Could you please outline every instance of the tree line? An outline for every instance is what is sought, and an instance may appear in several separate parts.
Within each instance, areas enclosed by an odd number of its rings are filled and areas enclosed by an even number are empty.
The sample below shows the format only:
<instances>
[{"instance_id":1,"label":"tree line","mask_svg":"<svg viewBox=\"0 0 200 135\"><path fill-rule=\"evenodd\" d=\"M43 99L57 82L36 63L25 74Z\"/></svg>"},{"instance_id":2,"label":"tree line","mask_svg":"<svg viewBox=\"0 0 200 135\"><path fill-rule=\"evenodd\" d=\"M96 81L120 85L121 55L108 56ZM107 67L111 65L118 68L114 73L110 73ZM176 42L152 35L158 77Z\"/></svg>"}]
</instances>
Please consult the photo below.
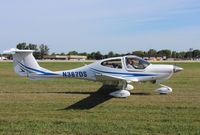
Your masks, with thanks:
<instances>
[{"instance_id":1,"label":"tree line","mask_svg":"<svg viewBox=\"0 0 200 135\"><path fill-rule=\"evenodd\" d=\"M33 53L34 57L37 59L43 59L45 55L49 55L49 47L47 45L43 44L39 45L30 43L28 44L24 42L22 43L20 43L16 45L16 48L22 50L35 50Z\"/></svg>"},{"instance_id":2,"label":"tree line","mask_svg":"<svg viewBox=\"0 0 200 135\"><path fill-rule=\"evenodd\" d=\"M160 57L164 58L164 56L167 60L168 58L183 59L199 59L200 57L200 50L196 49L195 50L191 49L188 51L183 51L179 52L175 51L172 51L168 49L165 49L157 51L154 49L150 49L147 51L135 51L123 54L115 53L112 51L111 51L106 54L100 54L102 53L98 51L96 52L89 53L83 52L85 53L79 53L75 51L71 51L66 54L69 55L83 55L87 56L88 59L97 59L97 60L106 58L122 56L127 55L135 55L143 58L146 57L150 58L153 57L157 58Z\"/></svg>"},{"instance_id":3,"label":"tree line","mask_svg":"<svg viewBox=\"0 0 200 135\"><path fill-rule=\"evenodd\" d=\"M181 52L176 51L172 51L168 49L158 50L158 51L154 49L150 49L147 51L134 51L127 53L122 54L111 51L106 54L102 54L100 51L88 53L86 52L80 53L76 51L70 51L67 53L53 53L49 54L49 50L50 50L48 46L44 44L40 44L40 45L30 43L28 44L24 42L16 45L16 48L21 49L26 49L35 50L33 54L34 55L36 59L43 59L45 55L80 55L87 56L88 59L94 59L98 60L106 58L122 56L127 55L135 55L141 57L162 57L168 58L183 59L199 59L200 57L200 50L191 48L187 51L179 51Z\"/></svg>"}]
</instances>

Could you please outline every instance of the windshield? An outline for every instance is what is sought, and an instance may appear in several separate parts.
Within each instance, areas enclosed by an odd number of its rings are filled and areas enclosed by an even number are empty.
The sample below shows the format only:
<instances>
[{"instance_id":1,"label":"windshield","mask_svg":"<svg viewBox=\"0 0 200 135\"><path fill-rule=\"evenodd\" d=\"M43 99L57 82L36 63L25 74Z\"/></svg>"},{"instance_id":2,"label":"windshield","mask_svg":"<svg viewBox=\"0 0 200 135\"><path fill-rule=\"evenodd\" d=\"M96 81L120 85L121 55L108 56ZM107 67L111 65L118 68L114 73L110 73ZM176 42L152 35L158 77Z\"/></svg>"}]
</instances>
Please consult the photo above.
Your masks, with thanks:
<instances>
[{"instance_id":1,"label":"windshield","mask_svg":"<svg viewBox=\"0 0 200 135\"><path fill-rule=\"evenodd\" d=\"M129 69L145 69L150 63L140 58L136 57L127 57L126 60L126 67Z\"/></svg>"}]
</instances>

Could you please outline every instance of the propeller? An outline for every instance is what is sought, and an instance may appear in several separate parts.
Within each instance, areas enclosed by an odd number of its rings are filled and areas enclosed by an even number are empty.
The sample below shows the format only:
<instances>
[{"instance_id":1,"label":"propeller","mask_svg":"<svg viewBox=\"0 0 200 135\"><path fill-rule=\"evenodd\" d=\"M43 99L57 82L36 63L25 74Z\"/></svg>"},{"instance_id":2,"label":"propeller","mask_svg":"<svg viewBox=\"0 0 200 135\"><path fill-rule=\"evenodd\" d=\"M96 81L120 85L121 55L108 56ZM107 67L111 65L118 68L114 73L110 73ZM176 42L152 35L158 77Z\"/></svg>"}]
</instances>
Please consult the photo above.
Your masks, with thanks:
<instances>
[{"instance_id":1,"label":"propeller","mask_svg":"<svg viewBox=\"0 0 200 135\"><path fill-rule=\"evenodd\" d=\"M173 70L174 72L175 73L185 70L184 69L175 65L174 66Z\"/></svg>"}]
</instances>

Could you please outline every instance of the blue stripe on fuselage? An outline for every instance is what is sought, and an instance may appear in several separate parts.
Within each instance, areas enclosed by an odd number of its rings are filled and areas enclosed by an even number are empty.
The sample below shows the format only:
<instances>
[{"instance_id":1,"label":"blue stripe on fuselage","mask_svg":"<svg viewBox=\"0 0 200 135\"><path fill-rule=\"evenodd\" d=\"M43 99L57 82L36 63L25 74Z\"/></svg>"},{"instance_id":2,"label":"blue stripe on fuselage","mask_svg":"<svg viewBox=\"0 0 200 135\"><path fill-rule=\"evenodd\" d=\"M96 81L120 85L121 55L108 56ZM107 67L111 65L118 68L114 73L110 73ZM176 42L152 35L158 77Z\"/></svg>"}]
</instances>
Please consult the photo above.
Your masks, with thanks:
<instances>
[{"instance_id":1,"label":"blue stripe on fuselage","mask_svg":"<svg viewBox=\"0 0 200 135\"><path fill-rule=\"evenodd\" d=\"M120 75L129 75L126 77L134 77L132 76L137 77L150 76L157 76L157 74L147 74L133 73L125 73L117 72L113 72L103 71L92 68L91 69L98 72L111 74Z\"/></svg>"},{"instance_id":2,"label":"blue stripe on fuselage","mask_svg":"<svg viewBox=\"0 0 200 135\"><path fill-rule=\"evenodd\" d=\"M22 67L23 65L23 67L36 72L42 73L44 75L58 75L58 74L46 72L39 70L28 67L23 64L19 62L18 62Z\"/></svg>"}]
</instances>

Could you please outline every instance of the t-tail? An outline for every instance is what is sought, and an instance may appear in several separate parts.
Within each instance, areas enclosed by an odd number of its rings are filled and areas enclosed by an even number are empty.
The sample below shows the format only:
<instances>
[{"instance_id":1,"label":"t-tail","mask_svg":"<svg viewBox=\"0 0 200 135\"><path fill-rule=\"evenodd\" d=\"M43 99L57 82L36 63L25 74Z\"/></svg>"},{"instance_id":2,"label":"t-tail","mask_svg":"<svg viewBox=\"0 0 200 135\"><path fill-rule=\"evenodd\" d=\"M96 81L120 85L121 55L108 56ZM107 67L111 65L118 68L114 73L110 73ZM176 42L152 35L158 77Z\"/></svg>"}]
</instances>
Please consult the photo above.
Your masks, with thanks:
<instances>
[{"instance_id":1,"label":"t-tail","mask_svg":"<svg viewBox=\"0 0 200 135\"><path fill-rule=\"evenodd\" d=\"M33 55L34 50L23 50L15 49L12 49L4 51L4 53L13 53L13 62L14 70L18 75L23 76L29 77L31 79L44 79L51 78L51 76L58 76L60 75L56 73L47 69L40 67Z\"/></svg>"}]
</instances>

